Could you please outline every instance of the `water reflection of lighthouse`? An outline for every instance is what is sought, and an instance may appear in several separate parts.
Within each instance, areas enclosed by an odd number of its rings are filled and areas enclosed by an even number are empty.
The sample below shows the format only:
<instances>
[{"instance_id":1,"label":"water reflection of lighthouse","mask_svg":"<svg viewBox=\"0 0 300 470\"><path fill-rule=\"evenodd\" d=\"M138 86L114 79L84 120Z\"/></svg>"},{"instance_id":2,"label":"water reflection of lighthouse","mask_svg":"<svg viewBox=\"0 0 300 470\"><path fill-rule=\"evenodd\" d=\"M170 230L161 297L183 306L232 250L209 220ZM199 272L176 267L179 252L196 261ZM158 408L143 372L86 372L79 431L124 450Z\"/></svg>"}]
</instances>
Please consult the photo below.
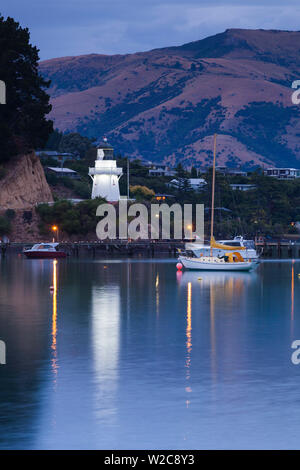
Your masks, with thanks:
<instances>
[{"instance_id":1,"label":"water reflection of lighthouse","mask_svg":"<svg viewBox=\"0 0 300 470\"><path fill-rule=\"evenodd\" d=\"M97 412L102 419L106 416L109 417L115 413L115 394L117 389L118 373L118 367L120 343L120 290L119 286L106 285L104 286L93 286L92 293L92 342L94 362L94 368L95 380L97 384L96 393Z\"/></svg>"}]
</instances>

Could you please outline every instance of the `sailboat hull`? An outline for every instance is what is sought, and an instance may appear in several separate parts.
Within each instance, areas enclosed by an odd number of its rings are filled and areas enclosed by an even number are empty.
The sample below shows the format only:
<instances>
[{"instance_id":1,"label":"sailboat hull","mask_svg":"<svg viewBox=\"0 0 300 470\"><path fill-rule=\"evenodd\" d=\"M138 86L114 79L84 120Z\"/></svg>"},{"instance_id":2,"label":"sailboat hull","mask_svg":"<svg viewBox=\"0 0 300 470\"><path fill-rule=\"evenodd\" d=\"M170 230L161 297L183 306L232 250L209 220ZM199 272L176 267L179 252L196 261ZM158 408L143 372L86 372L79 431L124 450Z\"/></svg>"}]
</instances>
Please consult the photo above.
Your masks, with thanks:
<instances>
[{"instance_id":1,"label":"sailboat hull","mask_svg":"<svg viewBox=\"0 0 300 470\"><path fill-rule=\"evenodd\" d=\"M192 258L180 256L179 260L186 269L198 270L213 271L249 271L254 268L258 264L255 262L230 262L206 261L199 258Z\"/></svg>"}]
</instances>

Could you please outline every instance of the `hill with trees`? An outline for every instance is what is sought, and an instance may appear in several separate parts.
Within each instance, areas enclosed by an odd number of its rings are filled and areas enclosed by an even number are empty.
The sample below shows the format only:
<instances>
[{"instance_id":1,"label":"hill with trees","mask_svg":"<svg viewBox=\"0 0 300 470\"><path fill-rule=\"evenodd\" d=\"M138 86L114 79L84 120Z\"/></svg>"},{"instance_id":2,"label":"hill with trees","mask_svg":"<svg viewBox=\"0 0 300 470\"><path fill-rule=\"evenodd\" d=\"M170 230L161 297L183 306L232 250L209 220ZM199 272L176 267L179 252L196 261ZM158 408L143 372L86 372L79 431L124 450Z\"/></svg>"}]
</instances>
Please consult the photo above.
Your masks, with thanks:
<instances>
[{"instance_id":1,"label":"hill with trees","mask_svg":"<svg viewBox=\"0 0 300 470\"><path fill-rule=\"evenodd\" d=\"M240 165L247 169L258 165L299 166L300 106L292 104L292 82L300 77L299 41L300 32L231 29L214 36L177 47L170 47L132 54L111 56L96 54L53 59L40 63L40 71L46 80L51 80L50 94L53 108L50 115L59 131L78 132L85 136L98 139L106 135L111 143L122 155L159 162L163 161L175 165L180 162L187 166L211 166L212 158L211 137L214 132L218 132L219 164L230 166Z\"/></svg>"}]
</instances>

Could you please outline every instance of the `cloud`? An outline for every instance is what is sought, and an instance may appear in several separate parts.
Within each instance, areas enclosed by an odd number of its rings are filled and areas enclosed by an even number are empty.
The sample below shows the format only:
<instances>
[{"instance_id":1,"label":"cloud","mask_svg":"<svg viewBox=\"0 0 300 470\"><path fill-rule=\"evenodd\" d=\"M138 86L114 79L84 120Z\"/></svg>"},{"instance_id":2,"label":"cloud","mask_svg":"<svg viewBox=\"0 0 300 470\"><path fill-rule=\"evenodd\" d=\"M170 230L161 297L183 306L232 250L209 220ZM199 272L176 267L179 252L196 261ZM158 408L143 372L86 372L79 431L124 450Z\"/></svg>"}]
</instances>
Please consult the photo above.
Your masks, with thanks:
<instances>
[{"instance_id":1,"label":"cloud","mask_svg":"<svg viewBox=\"0 0 300 470\"><path fill-rule=\"evenodd\" d=\"M249 6L237 6L230 9L226 6L216 6L213 10L209 7L195 7L187 8L183 13L183 17L181 23L176 27L181 31L195 29L204 27L209 30L210 25L221 30L225 29L230 26L235 28L264 29L297 29L299 26L299 20L300 6L257 6L259 5Z\"/></svg>"},{"instance_id":2,"label":"cloud","mask_svg":"<svg viewBox=\"0 0 300 470\"><path fill-rule=\"evenodd\" d=\"M108 54L136 52L155 48L181 44L221 32L228 28L299 29L299 19L300 8L296 0L287 0L284 5L278 0L246 1L242 4L237 0L141 0L54 0L46 3L39 0L28 0L22 3L18 0L2 0L1 11L4 16L11 16L30 29L32 42L39 47L43 59L67 55L74 55L92 53L103 53Z\"/></svg>"}]
</instances>

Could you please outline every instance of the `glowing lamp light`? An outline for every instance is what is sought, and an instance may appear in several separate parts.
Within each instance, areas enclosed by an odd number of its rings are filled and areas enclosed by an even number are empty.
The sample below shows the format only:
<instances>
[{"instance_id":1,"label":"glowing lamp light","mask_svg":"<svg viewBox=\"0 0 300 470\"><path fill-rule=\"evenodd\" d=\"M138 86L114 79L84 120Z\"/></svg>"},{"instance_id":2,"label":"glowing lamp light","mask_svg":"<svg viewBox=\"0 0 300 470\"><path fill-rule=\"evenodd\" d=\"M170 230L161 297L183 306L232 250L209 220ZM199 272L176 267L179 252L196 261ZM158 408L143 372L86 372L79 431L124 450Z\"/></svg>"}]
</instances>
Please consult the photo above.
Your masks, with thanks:
<instances>
[{"instance_id":1,"label":"glowing lamp light","mask_svg":"<svg viewBox=\"0 0 300 470\"><path fill-rule=\"evenodd\" d=\"M53 225L51 228L51 229L54 233L56 238L57 243L59 240L58 241L59 235L59 230L57 225ZM53 238L53 243L55 240L53 236Z\"/></svg>"}]
</instances>

